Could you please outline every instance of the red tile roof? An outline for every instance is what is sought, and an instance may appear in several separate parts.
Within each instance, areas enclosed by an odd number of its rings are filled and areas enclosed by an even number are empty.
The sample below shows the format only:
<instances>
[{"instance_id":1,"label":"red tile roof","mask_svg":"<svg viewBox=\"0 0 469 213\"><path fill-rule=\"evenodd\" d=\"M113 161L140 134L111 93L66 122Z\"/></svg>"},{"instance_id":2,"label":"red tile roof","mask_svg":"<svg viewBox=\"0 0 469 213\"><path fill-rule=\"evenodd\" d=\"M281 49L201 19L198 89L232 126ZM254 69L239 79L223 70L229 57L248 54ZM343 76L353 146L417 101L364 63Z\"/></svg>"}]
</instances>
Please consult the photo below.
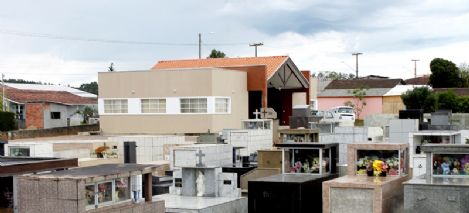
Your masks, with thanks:
<instances>
[{"instance_id":1,"label":"red tile roof","mask_svg":"<svg viewBox=\"0 0 469 213\"><path fill-rule=\"evenodd\" d=\"M429 79L430 75L425 75L423 76L422 76L414 78L407 79L404 81L408 84L417 85L428 85L429 83Z\"/></svg>"},{"instance_id":2,"label":"red tile roof","mask_svg":"<svg viewBox=\"0 0 469 213\"><path fill-rule=\"evenodd\" d=\"M155 70L161 69L182 68L193 68L216 67L220 68L223 67L245 66L260 65L266 65L266 79L268 79L279 69L281 65L285 63L289 57L287 56L269 56L265 57L253 57L231 58L214 58L200 59L178 60L166 60L160 61L151 68Z\"/></svg>"},{"instance_id":3,"label":"red tile roof","mask_svg":"<svg viewBox=\"0 0 469 213\"><path fill-rule=\"evenodd\" d=\"M97 100L92 98L87 98L78 96L68 92L62 91L56 91L34 90L22 90L9 87L6 87L5 96L10 100L19 103L45 102L54 103L58 103L68 105L80 105L97 104Z\"/></svg>"}]
</instances>

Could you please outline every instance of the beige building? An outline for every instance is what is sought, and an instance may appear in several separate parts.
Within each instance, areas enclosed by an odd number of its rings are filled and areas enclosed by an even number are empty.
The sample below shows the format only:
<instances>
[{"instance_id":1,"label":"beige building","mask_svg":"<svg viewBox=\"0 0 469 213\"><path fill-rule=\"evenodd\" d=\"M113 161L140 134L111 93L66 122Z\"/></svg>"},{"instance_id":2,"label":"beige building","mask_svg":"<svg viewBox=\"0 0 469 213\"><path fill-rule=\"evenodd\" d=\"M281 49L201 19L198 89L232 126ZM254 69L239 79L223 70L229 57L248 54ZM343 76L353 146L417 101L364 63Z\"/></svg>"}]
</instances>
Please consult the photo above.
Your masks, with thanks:
<instances>
[{"instance_id":1,"label":"beige building","mask_svg":"<svg viewBox=\"0 0 469 213\"><path fill-rule=\"evenodd\" d=\"M218 132L225 128L241 128L241 121L248 118L248 102L247 73L243 71L217 68L192 68L184 69L176 69L117 72L103 72L98 74L99 88L99 95L98 104L101 128L104 133L110 134L161 133L191 133Z\"/></svg>"}]
</instances>

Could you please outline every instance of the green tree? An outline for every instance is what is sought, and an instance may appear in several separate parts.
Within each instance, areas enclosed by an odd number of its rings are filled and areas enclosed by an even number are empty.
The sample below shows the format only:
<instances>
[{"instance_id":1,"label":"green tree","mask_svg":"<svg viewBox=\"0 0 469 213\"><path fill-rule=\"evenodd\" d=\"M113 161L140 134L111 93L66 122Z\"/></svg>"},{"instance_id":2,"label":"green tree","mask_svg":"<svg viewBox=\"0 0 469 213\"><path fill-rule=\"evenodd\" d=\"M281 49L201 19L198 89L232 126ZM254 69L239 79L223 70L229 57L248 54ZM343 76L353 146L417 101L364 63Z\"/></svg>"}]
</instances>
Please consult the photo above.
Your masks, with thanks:
<instances>
[{"instance_id":1,"label":"green tree","mask_svg":"<svg viewBox=\"0 0 469 213\"><path fill-rule=\"evenodd\" d=\"M94 109L88 106L87 106L82 109L84 110L78 111L76 112L80 114L83 116L83 124L87 124L88 123L88 119L93 116L96 112Z\"/></svg>"},{"instance_id":2,"label":"green tree","mask_svg":"<svg viewBox=\"0 0 469 213\"><path fill-rule=\"evenodd\" d=\"M21 79L5 79L5 82L8 83L14 83L29 84L44 84L41 82L32 81ZM48 83L43 83L46 84Z\"/></svg>"},{"instance_id":3,"label":"green tree","mask_svg":"<svg viewBox=\"0 0 469 213\"><path fill-rule=\"evenodd\" d=\"M465 63L463 63L458 66L459 72L461 79L461 87L469 87L469 64Z\"/></svg>"},{"instance_id":4,"label":"green tree","mask_svg":"<svg viewBox=\"0 0 469 213\"><path fill-rule=\"evenodd\" d=\"M214 49L213 48L208 58L225 58L226 56L226 54L224 52Z\"/></svg>"},{"instance_id":5,"label":"green tree","mask_svg":"<svg viewBox=\"0 0 469 213\"><path fill-rule=\"evenodd\" d=\"M77 89L87 92L97 95L98 95L98 86L97 82L89 82L91 83L87 83L81 84L79 88Z\"/></svg>"},{"instance_id":6,"label":"green tree","mask_svg":"<svg viewBox=\"0 0 469 213\"><path fill-rule=\"evenodd\" d=\"M411 90L409 90L400 96L403 102L407 109L423 109L425 113L434 112L436 108L436 106L437 100L435 96L432 92L428 87L418 87Z\"/></svg>"},{"instance_id":7,"label":"green tree","mask_svg":"<svg viewBox=\"0 0 469 213\"><path fill-rule=\"evenodd\" d=\"M437 93L437 109L444 109L451 110L454 112L458 112L459 110L459 100L455 93L451 90L449 90L446 92Z\"/></svg>"},{"instance_id":8,"label":"green tree","mask_svg":"<svg viewBox=\"0 0 469 213\"><path fill-rule=\"evenodd\" d=\"M465 113L469 113L469 97L461 96L462 97L458 97L458 112Z\"/></svg>"},{"instance_id":9,"label":"green tree","mask_svg":"<svg viewBox=\"0 0 469 213\"><path fill-rule=\"evenodd\" d=\"M429 80L429 84L434 88L449 88L460 87L462 83L462 80L459 73L458 67L451 61L440 58L436 58L431 61L430 65L431 73Z\"/></svg>"},{"instance_id":10,"label":"green tree","mask_svg":"<svg viewBox=\"0 0 469 213\"><path fill-rule=\"evenodd\" d=\"M0 131L8 131L12 130L17 129L16 119L15 118L15 114L11 112L4 112L0 111Z\"/></svg>"},{"instance_id":11,"label":"green tree","mask_svg":"<svg viewBox=\"0 0 469 213\"><path fill-rule=\"evenodd\" d=\"M318 75L314 74L313 73L313 77L321 78L325 79L336 80L341 80L354 79L355 77L355 75L350 73L344 73L333 71L322 71L317 74Z\"/></svg>"},{"instance_id":12,"label":"green tree","mask_svg":"<svg viewBox=\"0 0 469 213\"><path fill-rule=\"evenodd\" d=\"M352 107L354 109L356 116L357 119L360 119L360 116L364 109L367 104L367 103L365 100L366 93L367 89L365 88L357 88L351 91L351 92L353 96L353 99L345 102L344 105Z\"/></svg>"}]
</instances>

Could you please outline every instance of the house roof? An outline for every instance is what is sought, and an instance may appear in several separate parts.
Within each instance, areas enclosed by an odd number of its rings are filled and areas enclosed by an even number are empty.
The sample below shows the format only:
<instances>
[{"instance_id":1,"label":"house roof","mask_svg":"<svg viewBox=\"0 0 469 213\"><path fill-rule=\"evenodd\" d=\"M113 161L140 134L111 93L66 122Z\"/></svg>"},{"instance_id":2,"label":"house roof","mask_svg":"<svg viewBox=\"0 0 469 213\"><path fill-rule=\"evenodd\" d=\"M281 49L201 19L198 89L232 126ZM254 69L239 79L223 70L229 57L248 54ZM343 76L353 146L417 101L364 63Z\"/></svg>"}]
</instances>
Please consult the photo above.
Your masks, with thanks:
<instances>
[{"instance_id":1,"label":"house roof","mask_svg":"<svg viewBox=\"0 0 469 213\"><path fill-rule=\"evenodd\" d=\"M71 93L78 96L90 98L97 98L97 95L93 94L73 88L65 86L59 85L50 85L34 84L30 84L10 83L5 83L6 86L17 89L24 90L30 90L51 91L63 91Z\"/></svg>"},{"instance_id":2,"label":"house roof","mask_svg":"<svg viewBox=\"0 0 469 213\"><path fill-rule=\"evenodd\" d=\"M406 84L421 85L428 85L429 83L429 79L430 75L424 75L419 77L407 79L405 80Z\"/></svg>"},{"instance_id":3,"label":"house roof","mask_svg":"<svg viewBox=\"0 0 469 213\"><path fill-rule=\"evenodd\" d=\"M399 96L401 95L409 90L413 90L414 88L421 87L427 87L431 89L430 86L424 85L396 85L396 86L387 92L384 96Z\"/></svg>"},{"instance_id":4,"label":"house roof","mask_svg":"<svg viewBox=\"0 0 469 213\"><path fill-rule=\"evenodd\" d=\"M325 87L326 90L331 89L347 89L366 88L370 89L373 88L392 88L400 84L405 84L405 82L401 79L351 79L347 80L334 80Z\"/></svg>"},{"instance_id":5,"label":"house roof","mask_svg":"<svg viewBox=\"0 0 469 213\"><path fill-rule=\"evenodd\" d=\"M253 57L231 58L215 58L199 59L177 60L164 60L159 62L153 66L153 70L163 69L180 68L190 68L213 67L228 67L241 66L266 65L266 78L267 80L278 70L280 66L286 62L290 58L287 56L268 56L266 57Z\"/></svg>"},{"instance_id":6,"label":"house roof","mask_svg":"<svg viewBox=\"0 0 469 213\"><path fill-rule=\"evenodd\" d=\"M316 96L321 97L348 97L353 96L353 92L352 94L353 89L327 89L322 91ZM364 96L370 97L383 96L392 89L390 88L371 88L366 90L366 95Z\"/></svg>"},{"instance_id":7,"label":"house roof","mask_svg":"<svg viewBox=\"0 0 469 213\"><path fill-rule=\"evenodd\" d=\"M447 92L448 90L452 90L456 95L461 96L469 96L469 88L433 88L433 92Z\"/></svg>"},{"instance_id":8,"label":"house roof","mask_svg":"<svg viewBox=\"0 0 469 213\"><path fill-rule=\"evenodd\" d=\"M93 98L88 98L75 95L69 92L61 91L32 90L27 90L17 89L9 87L6 87L6 98L11 101L18 103L33 103L42 102L57 103L67 105L86 105L97 104L97 100Z\"/></svg>"}]
</instances>

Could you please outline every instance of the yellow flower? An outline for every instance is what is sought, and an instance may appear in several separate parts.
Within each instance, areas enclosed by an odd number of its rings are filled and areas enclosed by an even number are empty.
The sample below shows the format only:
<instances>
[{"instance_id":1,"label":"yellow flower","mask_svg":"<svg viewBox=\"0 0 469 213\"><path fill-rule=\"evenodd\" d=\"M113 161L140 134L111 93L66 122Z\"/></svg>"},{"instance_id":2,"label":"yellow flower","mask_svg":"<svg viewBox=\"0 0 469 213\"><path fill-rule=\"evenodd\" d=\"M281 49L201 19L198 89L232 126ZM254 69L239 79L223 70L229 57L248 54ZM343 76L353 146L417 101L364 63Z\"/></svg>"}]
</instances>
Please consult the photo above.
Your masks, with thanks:
<instances>
[{"instance_id":1,"label":"yellow flower","mask_svg":"<svg viewBox=\"0 0 469 213\"><path fill-rule=\"evenodd\" d=\"M381 173L382 169L382 166L384 162L380 160L374 160L372 165L375 172L376 170L378 174Z\"/></svg>"}]
</instances>

